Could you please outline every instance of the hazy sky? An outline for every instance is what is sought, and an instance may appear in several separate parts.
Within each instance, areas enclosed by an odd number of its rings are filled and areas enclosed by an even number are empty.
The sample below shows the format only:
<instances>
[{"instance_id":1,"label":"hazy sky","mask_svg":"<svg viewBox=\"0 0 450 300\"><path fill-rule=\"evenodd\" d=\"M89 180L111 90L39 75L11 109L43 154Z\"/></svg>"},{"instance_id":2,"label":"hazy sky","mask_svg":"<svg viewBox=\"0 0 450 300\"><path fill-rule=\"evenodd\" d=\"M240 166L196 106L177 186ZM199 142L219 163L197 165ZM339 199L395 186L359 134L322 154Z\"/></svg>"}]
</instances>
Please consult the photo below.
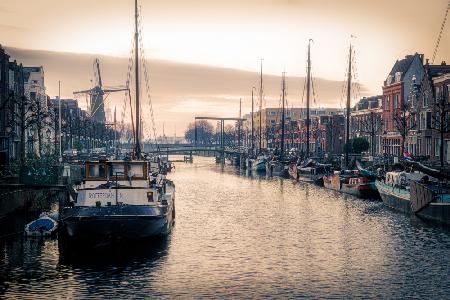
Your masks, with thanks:
<instances>
[{"instance_id":1,"label":"hazy sky","mask_svg":"<svg viewBox=\"0 0 450 300\"><path fill-rule=\"evenodd\" d=\"M414 52L424 53L426 57L431 57L448 0L395 0L364 1L360 0L342 0L338 1L312 0L177 0L155 1L141 0L144 46L151 70L152 84L155 91L155 105L178 105L179 109L185 107L183 120L187 119L188 106L193 113L205 107L220 114L237 112L236 99L247 96L257 79L255 74L237 71L258 71L258 58L264 57L264 73L279 76L284 69L289 76L304 76L305 70L307 39L313 37L312 54L314 76L324 79L315 86L321 104L327 106L339 106L350 35L356 36L352 41L356 47L358 78L368 94L380 94L382 83L395 60ZM82 58L68 55L59 56L62 66L54 64L48 52L34 52L33 60L29 59L26 63L45 66L46 82L49 95L56 95L56 79L70 74L72 67L87 73L80 73L70 82L65 82L64 96L70 97L72 91L68 88L80 89L89 84L93 54L127 57L131 47L133 19L133 0L38 0L0 0L0 41L4 46L27 49L90 54ZM115 60L105 58L103 63L105 81L123 85L126 72L126 63L111 64ZM301 105L303 78L291 78L289 99L296 107ZM436 60L450 60L450 34L447 25ZM174 124L165 127L174 128L176 116L165 111L158 115L159 120ZM279 93L279 83L265 87L267 96L276 99ZM236 83L236 73L251 79ZM215 73L220 83L212 84L208 81ZM173 89L179 85L191 87L187 95L184 88ZM161 68L163 62L174 67L167 69ZM86 66L73 65L77 59ZM178 121L181 128L186 121ZM272 77L274 83L280 78Z\"/></svg>"}]
</instances>

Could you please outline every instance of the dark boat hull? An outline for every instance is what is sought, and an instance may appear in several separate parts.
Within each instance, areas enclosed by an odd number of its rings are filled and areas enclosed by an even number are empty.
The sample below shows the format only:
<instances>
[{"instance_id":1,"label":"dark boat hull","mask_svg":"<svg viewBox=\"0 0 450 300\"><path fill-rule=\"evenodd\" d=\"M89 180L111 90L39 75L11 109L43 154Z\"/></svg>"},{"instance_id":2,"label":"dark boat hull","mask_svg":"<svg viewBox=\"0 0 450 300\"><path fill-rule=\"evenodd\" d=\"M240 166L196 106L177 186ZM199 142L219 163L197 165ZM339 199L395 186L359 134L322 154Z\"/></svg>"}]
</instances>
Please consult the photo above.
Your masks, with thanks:
<instances>
[{"instance_id":1,"label":"dark boat hull","mask_svg":"<svg viewBox=\"0 0 450 300\"><path fill-rule=\"evenodd\" d=\"M303 182L313 183L319 186L324 186L323 176L324 176L323 174L319 175L300 174L298 174L298 175L298 179L296 180Z\"/></svg>"},{"instance_id":2,"label":"dark boat hull","mask_svg":"<svg viewBox=\"0 0 450 300\"><path fill-rule=\"evenodd\" d=\"M174 209L166 207L156 207L132 205L117 205L119 206L101 207L82 207L64 208L61 215L60 223L64 234L73 239L89 240L96 241L135 240L162 236L167 235L171 231L174 221Z\"/></svg>"},{"instance_id":3,"label":"dark boat hull","mask_svg":"<svg viewBox=\"0 0 450 300\"><path fill-rule=\"evenodd\" d=\"M410 200L395 194L389 192L382 187L380 187L377 183L378 190L381 198L384 204L388 207L394 210L408 214L411 214L412 212Z\"/></svg>"},{"instance_id":4,"label":"dark boat hull","mask_svg":"<svg viewBox=\"0 0 450 300\"><path fill-rule=\"evenodd\" d=\"M379 195L378 191L371 188L370 184L364 185L349 185L343 184L341 188L341 192L348 194L353 195L359 198L366 199L373 199L378 198L379 200Z\"/></svg>"},{"instance_id":5,"label":"dark boat hull","mask_svg":"<svg viewBox=\"0 0 450 300\"><path fill-rule=\"evenodd\" d=\"M289 169L288 165L283 163L277 162L270 162L272 163L268 163L266 167L267 171L270 176L282 177L283 178L289 178Z\"/></svg>"},{"instance_id":6,"label":"dark boat hull","mask_svg":"<svg viewBox=\"0 0 450 300\"><path fill-rule=\"evenodd\" d=\"M343 193L348 194L364 199L375 199L380 197L378 192L372 183L362 184L350 184L341 182L341 178L337 175L333 175L331 178L327 178L327 176L322 177L323 179L324 187L330 189Z\"/></svg>"},{"instance_id":7,"label":"dark boat hull","mask_svg":"<svg viewBox=\"0 0 450 300\"><path fill-rule=\"evenodd\" d=\"M410 194L404 193L403 197L399 195L399 188L396 194L391 187L386 187L383 183L377 182L377 186L382 200L385 205L390 208L397 211L407 214L413 214L413 210L412 208L410 199L407 199ZM435 202L432 202L416 213L418 217L438 223L450 225L450 203Z\"/></svg>"}]
</instances>

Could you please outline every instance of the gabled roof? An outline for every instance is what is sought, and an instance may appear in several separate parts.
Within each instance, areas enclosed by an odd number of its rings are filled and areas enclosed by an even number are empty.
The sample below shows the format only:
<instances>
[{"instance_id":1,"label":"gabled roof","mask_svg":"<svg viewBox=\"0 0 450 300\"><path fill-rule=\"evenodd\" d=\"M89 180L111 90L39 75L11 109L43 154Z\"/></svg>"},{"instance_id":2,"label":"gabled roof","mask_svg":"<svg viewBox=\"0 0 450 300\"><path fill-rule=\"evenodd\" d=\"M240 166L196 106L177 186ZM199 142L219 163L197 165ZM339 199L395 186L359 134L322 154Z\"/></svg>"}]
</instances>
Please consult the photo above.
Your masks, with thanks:
<instances>
[{"instance_id":1,"label":"gabled roof","mask_svg":"<svg viewBox=\"0 0 450 300\"><path fill-rule=\"evenodd\" d=\"M408 70L414 59L415 55L409 55L404 58L405 59L397 60L390 72L389 75L394 76L397 72L401 72L403 74Z\"/></svg>"},{"instance_id":2,"label":"gabled roof","mask_svg":"<svg viewBox=\"0 0 450 300\"><path fill-rule=\"evenodd\" d=\"M396 62L392 68L388 76L392 76L392 78L395 78L395 74L399 72L401 73L401 77L400 79L402 82L405 74L409 69L411 65L414 61L417 56L422 62L423 58L423 54L418 54L417 52L413 55L407 55L404 59L398 60ZM386 82L385 80L385 84L386 86Z\"/></svg>"}]
</instances>

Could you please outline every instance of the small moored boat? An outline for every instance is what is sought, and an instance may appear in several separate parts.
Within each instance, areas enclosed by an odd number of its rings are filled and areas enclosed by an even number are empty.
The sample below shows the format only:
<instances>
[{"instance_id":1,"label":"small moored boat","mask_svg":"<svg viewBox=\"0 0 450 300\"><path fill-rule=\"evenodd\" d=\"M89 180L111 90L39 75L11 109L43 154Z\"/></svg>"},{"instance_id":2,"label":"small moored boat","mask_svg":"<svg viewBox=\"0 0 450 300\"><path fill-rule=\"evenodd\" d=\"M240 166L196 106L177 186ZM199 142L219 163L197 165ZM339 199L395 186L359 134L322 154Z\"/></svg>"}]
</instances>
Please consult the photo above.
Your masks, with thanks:
<instances>
[{"instance_id":1,"label":"small moored boat","mask_svg":"<svg viewBox=\"0 0 450 300\"><path fill-rule=\"evenodd\" d=\"M24 231L26 236L50 236L54 234L56 234L57 225L58 225L56 221L48 216L47 214L41 214L39 218L27 224Z\"/></svg>"}]
</instances>

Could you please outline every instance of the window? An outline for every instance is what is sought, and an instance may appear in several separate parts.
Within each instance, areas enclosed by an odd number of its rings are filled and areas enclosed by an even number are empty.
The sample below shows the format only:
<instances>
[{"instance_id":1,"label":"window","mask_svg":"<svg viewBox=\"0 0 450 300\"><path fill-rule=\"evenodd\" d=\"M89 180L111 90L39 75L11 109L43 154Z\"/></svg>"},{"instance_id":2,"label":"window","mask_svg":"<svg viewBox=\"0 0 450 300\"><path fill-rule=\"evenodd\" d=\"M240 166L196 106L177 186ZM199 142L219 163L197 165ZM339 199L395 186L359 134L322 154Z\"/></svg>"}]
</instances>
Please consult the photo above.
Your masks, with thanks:
<instances>
[{"instance_id":1,"label":"window","mask_svg":"<svg viewBox=\"0 0 450 300\"><path fill-rule=\"evenodd\" d=\"M89 170L88 177L99 177L104 178L105 176L105 167L104 165L94 164L95 165L90 165L88 166Z\"/></svg>"},{"instance_id":2,"label":"window","mask_svg":"<svg viewBox=\"0 0 450 300\"><path fill-rule=\"evenodd\" d=\"M431 154L432 141L430 137L429 137L427 138L426 139L426 153L424 154L429 155Z\"/></svg>"},{"instance_id":3,"label":"window","mask_svg":"<svg viewBox=\"0 0 450 300\"><path fill-rule=\"evenodd\" d=\"M144 177L144 169L142 164L132 164L131 166L130 164L130 169L129 171L133 177Z\"/></svg>"},{"instance_id":4,"label":"window","mask_svg":"<svg viewBox=\"0 0 450 300\"><path fill-rule=\"evenodd\" d=\"M391 75L389 75L387 79L387 85L390 85L392 82L393 76Z\"/></svg>"},{"instance_id":5,"label":"window","mask_svg":"<svg viewBox=\"0 0 450 300\"><path fill-rule=\"evenodd\" d=\"M440 140L439 138L435 138L435 156L438 157L440 156Z\"/></svg>"},{"instance_id":6,"label":"window","mask_svg":"<svg viewBox=\"0 0 450 300\"><path fill-rule=\"evenodd\" d=\"M450 102L450 84L448 85L447 86L447 101Z\"/></svg>"},{"instance_id":7,"label":"window","mask_svg":"<svg viewBox=\"0 0 450 300\"><path fill-rule=\"evenodd\" d=\"M122 164L113 164L112 167L112 175L115 176L116 176L116 174L119 176L124 175L125 171L124 165Z\"/></svg>"},{"instance_id":8,"label":"window","mask_svg":"<svg viewBox=\"0 0 450 300\"><path fill-rule=\"evenodd\" d=\"M431 126L432 113L430 112L426 112L426 128L429 129L433 126Z\"/></svg>"}]
</instances>

